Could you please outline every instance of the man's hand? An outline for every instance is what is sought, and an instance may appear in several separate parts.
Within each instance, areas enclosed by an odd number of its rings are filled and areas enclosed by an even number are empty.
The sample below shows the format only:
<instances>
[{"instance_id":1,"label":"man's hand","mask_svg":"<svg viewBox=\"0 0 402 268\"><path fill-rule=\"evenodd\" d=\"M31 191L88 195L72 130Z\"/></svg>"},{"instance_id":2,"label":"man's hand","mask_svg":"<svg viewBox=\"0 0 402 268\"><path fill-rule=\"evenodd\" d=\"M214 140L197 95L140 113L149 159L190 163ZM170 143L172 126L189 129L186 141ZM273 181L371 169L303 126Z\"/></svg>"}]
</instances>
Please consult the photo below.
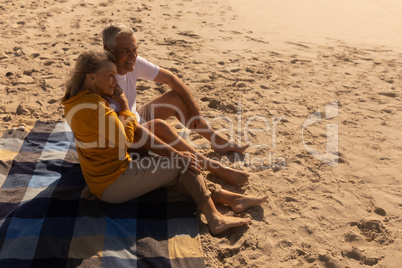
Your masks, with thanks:
<instances>
[{"instance_id":1,"label":"man's hand","mask_svg":"<svg viewBox=\"0 0 402 268\"><path fill-rule=\"evenodd\" d=\"M187 127L192 130L195 129L200 129L204 127L206 123L205 121L202 117L199 110L195 110L197 111L191 111L188 123L189 124Z\"/></svg>"},{"instance_id":2,"label":"man's hand","mask_svg":"<svg viewBox=\"0 0 402 268\"><path fill-rule=\"evenodd\" d=\"M199 131L209 131L209 127L210 128L208 124L202 116L199 113L195 115L191 115L191 116L188 122L188 126L185 126L188 128L192 130L196 129Z\"/></svg>"}]
</instances>

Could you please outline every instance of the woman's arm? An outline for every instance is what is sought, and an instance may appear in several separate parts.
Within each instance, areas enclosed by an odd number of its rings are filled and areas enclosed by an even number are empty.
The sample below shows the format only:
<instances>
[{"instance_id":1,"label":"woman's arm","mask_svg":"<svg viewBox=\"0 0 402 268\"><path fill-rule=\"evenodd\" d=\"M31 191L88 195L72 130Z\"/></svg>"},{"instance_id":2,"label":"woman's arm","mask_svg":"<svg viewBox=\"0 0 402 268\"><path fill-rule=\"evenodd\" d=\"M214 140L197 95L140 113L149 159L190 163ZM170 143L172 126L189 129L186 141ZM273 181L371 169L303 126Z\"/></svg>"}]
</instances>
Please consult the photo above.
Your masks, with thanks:
<instances>
[{"instance_id":1,"label":"woman's arm","mask_svg":"<svg viewBox=\"0 0 402 268\"><path fill-rule=\"evenodd\" d=\"M99 143L101 148L106 146L113 147L117 147L123 150L130 147L134 140L134 134L136 126L138 125L136 116L129 110L128 101L122 89L117 84L113 95L107 95L116 101L118 101L122 109L118 114L104 101L99 101L99 111L96 112L96 116L93 120L89 119L90 122L94 122L95 126L99 133Z\"/></svg>"},{"instance_id":2,"label":"woman's arm","mask_svg":"<svg viewBox=\"0 0 402 268\"><path fill-rule=\"evenodd\" d=\"M123 91L119 85L117 84L115 88L114 93L111 97L115 100L119 102L121 106L122 111L126 110L130 110L129 108L128 101Z\"/></svg>"},{"instance_id":3,"label":"woman's arm","mask_svg":"<svg viewBox=\"0 0 402 268\"><path fill-rule=\"evenodd\" d=\"M170 157L176 163L185 170L191 171L190 174L195 176L201 172L201 168L194 154L187 152L180 152L175 149L164 142L152 133L147 129L138 124L134 131L133 143L140 147L144 147L149 150L161 156ZM120 102L123 111L125 110L129 110L128 102L126 97L122 89L118 86L116 86L114 94L112 98ZM127 122L123 122L122 121L123 125Z\"/></svg>"}]
</instances>

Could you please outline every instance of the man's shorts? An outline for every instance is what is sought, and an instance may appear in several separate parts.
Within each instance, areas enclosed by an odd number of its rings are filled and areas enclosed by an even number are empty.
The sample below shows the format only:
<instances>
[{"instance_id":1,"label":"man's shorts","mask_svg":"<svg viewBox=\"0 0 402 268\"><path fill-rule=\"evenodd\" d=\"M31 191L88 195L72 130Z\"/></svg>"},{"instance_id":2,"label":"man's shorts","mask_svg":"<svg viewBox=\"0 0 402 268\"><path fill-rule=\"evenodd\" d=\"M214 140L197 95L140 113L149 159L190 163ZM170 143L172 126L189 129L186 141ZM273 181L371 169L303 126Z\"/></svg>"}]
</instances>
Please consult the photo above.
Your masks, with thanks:
<instances>
[{"instance_id":1,"label":"man's shorts","mask_svg":"<svg viewBox=\"0 0 402 268\"><path fill-rule=\"evenodd\" d=\"M140 116L139 124L143 124L154 119L154 116L152 111L150 102L148 102L146 103L140 107L137 111Z\"/></svg>"}]
</instances>

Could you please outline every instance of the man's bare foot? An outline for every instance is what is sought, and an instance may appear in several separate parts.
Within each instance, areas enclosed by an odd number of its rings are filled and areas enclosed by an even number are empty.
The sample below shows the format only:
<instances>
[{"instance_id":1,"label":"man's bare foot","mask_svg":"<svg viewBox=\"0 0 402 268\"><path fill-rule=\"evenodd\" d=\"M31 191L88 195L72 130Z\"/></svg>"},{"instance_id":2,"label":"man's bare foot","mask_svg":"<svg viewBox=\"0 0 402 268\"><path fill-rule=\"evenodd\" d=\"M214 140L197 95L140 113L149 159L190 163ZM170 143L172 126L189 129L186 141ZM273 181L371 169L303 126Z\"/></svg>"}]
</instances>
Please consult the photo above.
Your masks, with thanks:
<instances>
[{"instance_id":1,"label":"man's bare foot","mask_svg":"<svg viewBox=\"0 0 402 268\"><path fill-rule=\"evenodd\" d=\"M219 215L215 215L215 216L208 219L208 226L211 234L213 235L217 235L225 231L230 228L237 227L247 224L251 222L251 219L224 216L220 214Z\"/></svg>"},{"instance_id":2,"label":"man's bare foot","mask_svg":"<svg viewBox=\"0 0 402 268\"><path fill-rule=\"evenodd\" d=\"M224 141L224 142L220 144L216 144L212 143L211 146L214 151L219 153L236 152L241 153L245 151L250 145L248 144L241 146L236 143L228 141Z\"/></svg>"},{"instance_id":3,"label":"man's bare foot","mask_svg":"<svg viewBox=\"0 0 402 268\"><path fill-rule=\"evenodd\" d=\"M268 195L263 196L259 197L255 197L242 195L226 191L227 190L222 190L220 197L220 201L219 199L218 202L229 205L234 212L238 213L242 212L251 207L258 206L260 205L268 199Z\"/></svg>"},{"instance_id":4,"label":"man's bare foot","mask_svg":"<svg viewBox=\"0 0 402 268\"><path fill-rule=\"evenodd\" d=\"M214 172L215 174L224 180L234 185L241 186L245 185L248 183L248 179L250 175L243 171L234 169L227 167L223 166L215 171Z\"/></svg>"}]
</instances>

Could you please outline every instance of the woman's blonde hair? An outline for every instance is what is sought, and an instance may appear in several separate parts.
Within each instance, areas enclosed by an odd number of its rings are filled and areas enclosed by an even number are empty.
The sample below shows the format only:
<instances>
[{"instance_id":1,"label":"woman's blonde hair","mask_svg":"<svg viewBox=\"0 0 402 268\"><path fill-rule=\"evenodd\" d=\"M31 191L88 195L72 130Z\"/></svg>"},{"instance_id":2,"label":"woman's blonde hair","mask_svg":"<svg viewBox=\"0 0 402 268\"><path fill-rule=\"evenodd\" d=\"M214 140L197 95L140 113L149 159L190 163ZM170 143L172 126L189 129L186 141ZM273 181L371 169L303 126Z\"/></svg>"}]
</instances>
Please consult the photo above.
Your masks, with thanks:
<instances>
[{"instance_id":1,"label":"woman's blonde hair","mask_svg":"<svg viewBox=\"0 0 402 268\"><path fill-rule=\"evenodd\" d=\"M64 100L68 100L68 99L73 97L82 91L86 76L88 74L94 73L98 71L103 68L106 62L111 62L116 63L114 56L108 51L87 51L80 54L76 61L74 69L66 83L66 91L65 95Z\"/></svg>"}]
</instances>

